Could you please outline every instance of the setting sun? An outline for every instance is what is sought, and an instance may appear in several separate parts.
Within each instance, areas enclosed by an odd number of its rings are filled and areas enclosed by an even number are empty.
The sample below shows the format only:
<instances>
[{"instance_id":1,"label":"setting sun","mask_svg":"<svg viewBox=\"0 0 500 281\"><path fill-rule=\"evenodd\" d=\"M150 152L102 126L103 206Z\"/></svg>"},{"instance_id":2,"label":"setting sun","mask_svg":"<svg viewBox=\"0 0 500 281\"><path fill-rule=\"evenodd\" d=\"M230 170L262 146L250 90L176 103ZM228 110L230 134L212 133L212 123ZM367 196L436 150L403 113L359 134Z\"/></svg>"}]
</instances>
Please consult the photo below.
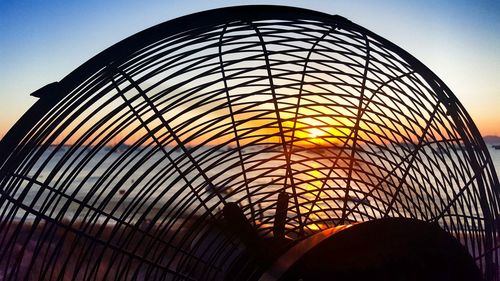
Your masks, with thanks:
<instances>
[{"instance_id":1,"label":"setting sun","mask_svg":"<svg viewBox=\"0 0 500 281\"><path fill-rule=\"evenodd\" d=\"M316 128L312 128L310 129L309 130L309 137L313 138L317 138L322 136L325 135L324 131L320 130L322 129Z\"/></svg>"}]
</instances>

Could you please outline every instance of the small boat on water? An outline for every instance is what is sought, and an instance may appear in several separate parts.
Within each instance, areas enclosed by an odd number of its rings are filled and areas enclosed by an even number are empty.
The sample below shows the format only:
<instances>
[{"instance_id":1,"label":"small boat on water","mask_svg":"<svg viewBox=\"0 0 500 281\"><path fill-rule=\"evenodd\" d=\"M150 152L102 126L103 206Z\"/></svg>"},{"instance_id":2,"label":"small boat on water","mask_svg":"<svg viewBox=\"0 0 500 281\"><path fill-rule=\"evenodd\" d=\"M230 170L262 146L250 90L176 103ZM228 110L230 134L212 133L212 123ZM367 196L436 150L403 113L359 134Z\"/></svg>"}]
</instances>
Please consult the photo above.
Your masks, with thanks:
<instances>
[{"instance_id":1,"label":"small boat on water","mask_svg":"<svg viewBox=\"0 0 500 281\"><path fill-rule=\"evenodd\" d=\"M357 196L350 196L350 195L344 198L348 201L350 201L356 203L370 204L370 200L369 199L365 197L361 198L355 197Z\"/></svg>"},{"instance_id":2,"label":"small boat on water","mask_svg":"<svg viewBox=\"0 0 500 281\"><path fill-rule=\"evenodd\" d=\"M500 145L492 145L492 147L496 150L500 150Z\"/></svg>"}]
</instances>

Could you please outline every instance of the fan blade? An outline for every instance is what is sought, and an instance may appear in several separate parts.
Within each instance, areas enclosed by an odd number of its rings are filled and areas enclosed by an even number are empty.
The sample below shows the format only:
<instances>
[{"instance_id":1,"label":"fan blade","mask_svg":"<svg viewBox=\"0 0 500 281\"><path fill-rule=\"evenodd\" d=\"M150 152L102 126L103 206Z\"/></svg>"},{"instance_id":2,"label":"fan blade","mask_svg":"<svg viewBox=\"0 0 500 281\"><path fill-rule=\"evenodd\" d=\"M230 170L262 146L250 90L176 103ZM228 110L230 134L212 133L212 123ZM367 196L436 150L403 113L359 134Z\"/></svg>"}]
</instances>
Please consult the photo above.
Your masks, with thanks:
<instances>
[{"instance_id":1,"label":"fan blade","mask_svg":"<svg viewBox=\"0 0 500 281\"><path fill-rule=\"evenodd\" d=\"M259 238L255 230L245 216L241 209L236 203L230 202L225 205L223 209L223 214L231 230L238 235L241 240L248 250L252 251L258 247L259 242Z\"/></svg>"},{"instance_id":2,"label":"fan blade","mask_svg":"<svg viewBox=\"0 0 500 281\"><path fill-rule=\"evenodd\" d=\"M277 204L274 221L273 231L274 237L279 239L284 238L285 234L285 227L287 215L288 203L290 197L288 193L284 192L280 192L278 196Z\"/></svg>"}]
</instances>

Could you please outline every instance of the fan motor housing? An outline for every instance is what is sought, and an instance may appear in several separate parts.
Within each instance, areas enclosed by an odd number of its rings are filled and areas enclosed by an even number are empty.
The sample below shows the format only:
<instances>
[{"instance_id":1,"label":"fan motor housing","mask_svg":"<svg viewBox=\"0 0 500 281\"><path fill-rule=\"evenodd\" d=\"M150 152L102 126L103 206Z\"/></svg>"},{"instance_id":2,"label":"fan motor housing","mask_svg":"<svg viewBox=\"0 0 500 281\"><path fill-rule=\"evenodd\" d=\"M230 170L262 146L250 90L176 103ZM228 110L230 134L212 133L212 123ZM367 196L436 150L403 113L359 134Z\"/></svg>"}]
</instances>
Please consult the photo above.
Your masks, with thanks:
<instances>
[{"instance_id":1,"label":"fan motor housing","mask_svg":"<svg viewBox=\"0 0 500 281\"><path fill-rule=\"evenodd\" d=\"M343 228L337 231L326 230L326 237L322 239L313 236L307 239L314 241L301 241L276 261L274 265L266 272L260 280L320 280L329 276L337 280L465 280L483 280L481 274L474 261L464 246L459 243L455 238L436 225L413 219L399 218L388 218L358 224ZM304 247L304 244L314 244L311 246Z\"/></svg>"}]
</instances>

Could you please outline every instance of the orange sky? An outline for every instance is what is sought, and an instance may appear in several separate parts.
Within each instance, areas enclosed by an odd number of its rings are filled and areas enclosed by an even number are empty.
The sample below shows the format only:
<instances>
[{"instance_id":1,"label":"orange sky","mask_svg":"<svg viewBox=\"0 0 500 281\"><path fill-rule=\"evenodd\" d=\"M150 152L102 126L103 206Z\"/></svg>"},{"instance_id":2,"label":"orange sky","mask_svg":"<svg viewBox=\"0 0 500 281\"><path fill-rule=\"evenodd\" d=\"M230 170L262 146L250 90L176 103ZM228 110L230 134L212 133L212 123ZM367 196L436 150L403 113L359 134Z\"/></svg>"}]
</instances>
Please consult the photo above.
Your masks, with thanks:
<instances>
[{"instance_id":1,"label":"orange sky","mask_svg":"<svg viewBox=\"0 0 500 281\"><path fill-rule=\"evenodd\" d=\"M219 7L258 3L252 0L205 1L183 0L156 1L147 5L135 1L121 2L80 1L62 3L48 1L28 3L21 1L1 1L0 6L0 117L0 138L14 123L35 101L29 94L47 84L59 80L81 64L111 45L137 32L164 21L195 12ZM371 30L406 50L424 63L446 83L462 103L477 124L482 135L500 135L500 34L500 1L426 1L365 0L355 1L326 1L272 0L269 4L297 6L343 16Z\"/></svg>"}]
</instances>

